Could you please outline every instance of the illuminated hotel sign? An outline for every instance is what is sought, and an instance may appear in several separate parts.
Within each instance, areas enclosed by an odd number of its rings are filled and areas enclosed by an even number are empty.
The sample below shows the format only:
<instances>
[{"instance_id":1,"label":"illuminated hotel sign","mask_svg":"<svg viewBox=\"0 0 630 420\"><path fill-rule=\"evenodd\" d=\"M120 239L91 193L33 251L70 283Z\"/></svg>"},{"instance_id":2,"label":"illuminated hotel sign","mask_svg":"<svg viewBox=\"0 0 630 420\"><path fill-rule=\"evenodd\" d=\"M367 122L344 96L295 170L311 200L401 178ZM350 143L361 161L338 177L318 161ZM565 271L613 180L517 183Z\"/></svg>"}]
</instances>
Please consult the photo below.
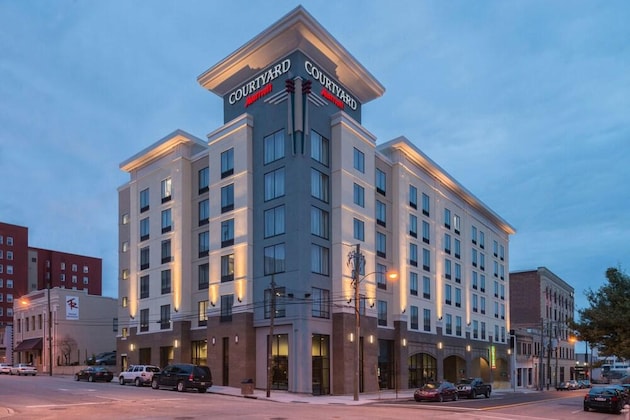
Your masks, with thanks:
<instances>
[{"instance_id":1,"label":"illuminated hotel sign","mask_svg":"<svg viewBox=\"0 0 630 420\"><path fill-rule=\"evenodd\" d=\"M271 82L283 74L287 73L291 67L291 59L286 59L272 67L232 92L228 96L228 102L233 105L242 99L247 97L245 105L246 107L252 104L259 99L272 91L272 86Z\"/></svg>"},{"instance_id":2,"label":"illuminated hotel sign","mask_svg":"<svg viewBox=\"0 0 630 420\"><path fill-rule=\"evenodd\" d=\"M318 68L314 64L309 61L305 61L305 71L321 84L322 88L321 95L341 109L346 105L353 110L357 110L357 101L353 98L338 85L327 76Z\"/></svg>"}]
</instances>

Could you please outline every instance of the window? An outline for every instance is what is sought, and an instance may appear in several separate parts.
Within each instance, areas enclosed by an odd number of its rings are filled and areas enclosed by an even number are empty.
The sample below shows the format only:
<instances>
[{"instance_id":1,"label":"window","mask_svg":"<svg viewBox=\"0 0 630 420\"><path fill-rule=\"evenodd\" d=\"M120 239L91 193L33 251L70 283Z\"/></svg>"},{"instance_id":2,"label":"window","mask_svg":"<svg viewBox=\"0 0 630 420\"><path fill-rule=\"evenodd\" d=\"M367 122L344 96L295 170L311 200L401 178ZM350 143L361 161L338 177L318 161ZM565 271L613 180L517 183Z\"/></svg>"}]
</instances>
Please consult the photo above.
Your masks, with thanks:
<instances>
[{"instance_id":1,"label":"window","mask_svg":"<svg viewBox=\"0 0 630 420\"><path fill-rule=\"evenodd\" d=\"M445 300L445 304L450 305L452 304L452 288L450 284L445 284L444 290Z\"/></svg>"},{"instance_id":2,"label":"window","mask_svg":"<svg viewBox=\"0 0 630 420\"><path fill-rule=\"evenodd\" d=\"M485 248L485 234L483 231L479 231L479 247L483 249Z\"/></svg>"},{"instance_id":3,"label":"window","mask_svg":"<svg viewBox=\"0 0 630 420\"><path fill-rule=\"evenodd\" d=\"M459 239L455 239L454 242L454 256L459 259L460 257L461 259L461 243Z\"/></svg>"},{"instance_id":4,"label":"window","mask_svg":"<svg viewBox=\"0 0 630 420\"><path fill-rule=\"evenodd\" d=\"M460 288L455 288L455 306L459 308L461 308L462 302L462 292Z\"/></svg>"},{"instance_id":5,"label":"window","mask_svg":"<svg viewBox=\"0 0 630 420\"><path fill-rule=\"evenodd\" d=\"M140 192L140 211L141 213L149 210L150 206L149 195L149 190L148 188L141 191Z\"/></svg>"},{"instance_id":6,"label":"window","mask_svg":"<svg viewBox=\"0 0 630 420\"><path fill-rule=\"evenodd\" d=\"M472 311L476 313L477 313L479 309L478 304L478 295L476 294L472 294Z\"/></svg>"},{"instance_id":7,"label":"window","mask_svg":"<svg viewBox=\"0 0 630 420\"><path fill-rule=\"evenodd\" d=\"M312 169L311 172L311 192L312 196L324 202L328 203L329 199L329 177L319 171Z\"/></svg>"},{"instance_id":8,"label":"window","mask_svg":"<svg viewBox=\"0 0 630 420\"><path fill-rule=\"evenodd\" d=\"M493 282L494 288L494 297L497 298L499 297L499 285L497 281L495 281Z\"/></svg>"},{"instance_id":9,"label":"window","mask_svg":"<svg viewBox=\"0 0 630 420\"><path fill-rule=\"evenodd\" d=\"M452 277L452 265L450 260L445 258L444 260L444 264L445 278L447 279L451 279Z\"/></svg>"},{"instance_id":10,"label":"window","mask_svg":"<svg viewBox=\"0 0 630 420\"><path fill-rule=\"evenodd\" d=\"M485 322L481 322L481 339L484 340L486 339L486 324Z\"/></svg>"},{"instance_id":11,"label":"window","mask_svg":"<svg viewBox=\"0 0 630 420\"><path fill-rule=\"evenodd\" d=\"M446 314L445 317L445 333L449 335L450 335L453 333L452 324L452 315L450 314Z\"/></svg>"},{"instance_id":12,"label":"window","mask_svg":"<svg viewBox=\"0 0 630 420\"><path fill-rule=\"evenodd\" d=\"M451 237L449 234L445 233L444 236L444 251L445 253L450 255L451 253Z\"/></svg>"},{"instance_id":13,"label":"window","mask_svg":"<svg viewBox=\"0 0 630 420\"><path fill-rule=\"evenodd\" d=\"M410 214L409 217L409 233L411 237L417 238L418 234L418 220L416 215Z\"/></svg>"},{"instance_id":14,"label":"window","mask_svg":"<svg viewBox=\"0 0 630 420\"><path fill-rule=\"evenodd\" d=\"M365 158L364 153L359 150L355 147L353 150L353 165L355 169L362 173L365 173Z\"/></svg>"},{"instance_id":15,"label":"window","mask_svg":"<svg viewBox=\"0 0 630 420\"><path fill-rule=\"evenodd\" d=\"M140 269L143 270L148 269L150 266L150 249L149 247L145 247L140 250Z\"/></svg>"},{"instance_id":16,"label":"window","mask_svg":"<svg viewBox=\"0 0 630 420\"><path fill-rule=\"evenodd\" d=\"M162 270L161 273L161 294L167 294L171 293L171 271L170 269L168 270Z\"/></svg>"},{"instance_id":17,"label":"window","mask_svg":"<svg viewBox=\"0 0 630 420\"><path fill-rule=\"evenodd\" d=\"M382 171L380 169L376 169L376 178L375 183L377 192L383 195L386 195L386 174Z\"/></svg>"},{"instance_id":18,"label":"window","mask_svg":"<svg viewBox=\"0 0 630 420\"><path fill-rule=\"evenodd\" d=\"M504 245L500 245L499 248L499 256L500 260L504 261L504 254L505 252Z\"/></svg>"},{"instance_id":19,"label":"window","mask_svg":"<svg viewBox=\"0 0 630 420\"><path fill-rule=\"evenodd\" d=\"M71 269L73 272L77 272L78 270L77 264L72 264ZM7 253L7 257L8 255L10 251L8 251ZM8 258L11 259L13 258ZM12 256L12 253L11 254Z\"/></svg>"},{"instance_id":20,"label":"window","mask_svg":"<svg viewBox=\"0 0 630 420\"><path fill-rule=\"evenodd\" d=\"M449 209L445 208L444 211L444 227L448 229L452 228L451 227L451 213Z\"/></svg>"},{"instance_id":21,"label":"window","mask_svg":"<svg viewBox=\"0 0 630 420\"><path fill-rule=\"evenodd\" d=\"M428 309L423 309L423 329L426 333L431 331L431 311Z\"/></svg>"},{"instance_id":22,"label":"window","mask_svg":"<svg viewBox=\"0 0 630 420\"><path fill-rule=\"evenodd\" d=\"M485 271L485 254L482 252L480 252L479 255L479 266L480 270Z\"/></svg>"},{"instance_id":23,"label":"window","mask_svg":"<svg viewBox=\"0 0 630 420\"><path fill-rule=\"evenodd\" d=\"M410 294L416 296L418 295L418 274L414 272L410 272Z\"/></svg>"},{"instance_id":24,"label":"window","mask_svg":"<svg viewBox=\"0 0 630 420\"><path fill-rule=\"evenodd\" d=\"M426 271L431 271L431 255L430 250L423 248L423 269Z\"/></svg>"},{"instance_id":25,"label":"window","mask_svg":"<svg viewBox=\"0 0 630 420\"><path fill-rule=\"evenodd\" d=\"M285 206L279 206L264 211L264 237L267 238L271 237L285 233Z\"/></svg>"},{"instance_id":26,"label":"window","mask_svg":"<svg viewBox=\"0 0 630 420\"><path fill-rule=\"evenodd\" d=\"M264 274L267 275L283 272L285 271L285 243L273 245L264 248Z\"/></svg>"},{"instance_id":27,"label":"window","mask_svg":"<svg viewBox=\"0 0 630 420\"><path fill-rule=\"evenodd\" d=\"M205 257L209 255L209 250L210 246L209 239L209 231L205 231L198 234L198 257L200 258Z\"/></svg>"},{"instance_id":28,"label":"window","mask_svg":"<svg viewBox=\"0 0 630 420\"><path fill-rule=\"evenodd\" d=\"M471 229L471 240L473 244L477 244L477 228L474 226L472 226Z\"/></svg>"},{"instance_id":29,"label":"window","mask_svg":"<svg viewBox=\"0 0 630 420\"><path fill-rule=\"evenodd\" d=\"M361 240L359 241L364 241L364 222L355 218L353 220L353 225L354 239Z\"/></svg>"},{"instance_id":30,"label":"window","mask_svg":"<svg viewBox=\"0 0 630 420\"><path fill-rule=\"evenodd\" d=\"M330 318L330 305L329 290L312 287L312 316L318 318Z\"/></svg>"},{"instance_id":31,"label":"window","mask_svg":"<svg viewBox=\"0 0 630 420\"><path fill-rule=\"evenodd\" d=\"M284 167L282 167L264 175L264 196L265 202L285 195L285 171Z\"/></svg>"},{"instance_id":32,"label":"window","mask_svg":"<svg viewBox=\"0 0 630 420\"><path fill-rule=\"evenodd\" d=\"M456 215L453 215L453 219L454 231L456 234L460 234L461 221L460 216Z\"/></svg>"},{"instance_id":33,"label":"window","mask_svg":"<svg viewBox=\"0 0 630 420\"><path fill-rule=\"evenodd\" d=\"M124 269L122 270L122 274L121 276L123 280L128 280L129 278L129 269ZM1 286L1 280L0 282L0 288Z\"/></svg>"},{"instance_id":34,"label":"window","mask_svg":"<svg viewBox=\"0 0 630 420\"><path fill-rule=\"evenodd\" d=\"M377 310L377 320L379 326L387 326L387 302L385 301L380 300L378 301Z\"/></svg>"},{"instance_id":35,"label":"window","mask_svg":"<svg viewBox=\"0 0 630 420\"><path fill-rule=\"evenodd\" d=\"M233 175L234 171L234 150L235 149L231 148L221 153L221 177L222 179L229 176Z\"/></svg>"},{"instance_id":36,"label":"window","mask_svg":"<svg viewBox=\"0 0 630 420\"><path fill-rule=\"evenodd\" d=\"M221 212L223 213L234 210L234 186L232 183L221 188Z\"/></svg>"},{"instance_id":37,"label":"window","mask_svg":"<svg viewBox=\"0 0 630 420\"><path fill-rule=\"evenodd\" d=\"M140 312L140 331L143 332L149 331L149 309L141 309Z\"/></svg>"},{"instance_id":38,"label":"window","mask_svg":"<svg viewBox=\"0 0 630 420\"><path fill-rule=\"evenodd\" d=\"M311 131L311 157L315 160L321 163L326 166L330 165L329 164L329 141L318 133L314 131Z\"/></svg>"},{"instance_id":39,"label":"window","mask_svg":"<svg viewBox=\"0 0 630 420\"><path fill-rule=\"evenodd\" d=\"M198 193L201 194L209 191L209 169L210 168L206 167L199 170L198 175Z\"/></svg>"},{"instance_id":40,"label":"window","mask_svg":"<svg viewBox=\"0 0 630 420\"><path fill-rule=\"evenodd\" d=\"M171 209L166 209L161 212L161 227L162 233L170 232L172 228Z\"/></svg>"},{"instance_id":41,"label":"window","mask_svg":"<svg viewBox=\"0 0 630 420\"><path fill-rule=\"evenodd\" d=\"M409 262L411 266L417 267L418 265L418 248L416 244L410 242L409 247Z\"/></svg>"},{"instance_id":42,"label":"window","mask_svg":"<svg viewBox=\"0 0 630 420\"><path fill-rule=\"evenodd\" d=\"M386 225L386 204L378 200L376 202L376 220L378 225L385 227Z\"/></svg>"},{"instance_id":43,"label":"window","mask_svg":"<svg viewBox=\"0 0 630 420\"><path fill-rule=\"evenodd\" d=\"M477 320L473 320L473 337L474 339L478 339L479 337L479 323Z\"/></svg>"},{"instance_id":44,"label":"window","mask_svg":"<svg viewBox=\"0 0 630 420\"><path fill-rule=\"evenodd\" d=\"M354 204L359 205L357 206L364 207L365 205L365 191L363 187L355 183L354 182L353 191L353 200Z\"/></svg>"},{"instance_id":45,"label":"window","mask_svg":"<svg viewBox=\"0 0 630 420\"><path fill-rule=\"evenodd\" d=\"M234 242L234 219L229 219L221 222L221 247L233 246Z\"/></svg>"},{"instance_id":46,"label":"window","mask_svg":"<svg viewBox=\"0 0 630 420\"><path fill-rule=\"evenodd\" d=\"M221 309L220 322L228 322L232 321L232 312L234 301L234 294L221 295Z\"/></svg>"},{"instance_id":47,"label":"window","mask_svg":"<svg viewBox=\"0 0 630 420\"><path fill-rule=\"evenodd\" d=\"M493 242L493 255L495 258L498 257L498 243L495 239Z\"/></svg>"},{"instance_id":48,"label":"window","mask_svg":"<svg viewBox=\"0 0 630 420\"><path fill-rule=\"evenodd\" d=\"M418 329L419 325L419 316L418 307L416 306L410 306L410 328L416 330Z\"/></svg>"},{"instance_id":49,"label":"window","mask_svg":"<svg viewBox=\"0 0 630 420\"><path fill-rule=\"evenodd\" d=\"M461 275L461 266L458 262L454 264L455 268L455 282L457 283L461 283L462 276Z\"/></svg>"},{"instance_id":50,"label":"window","mask_svg":"<svg viewBox=\"0 0 630 420\"><path fill-rule=\"evenodd\" d=\"M311 209L311 234L327 239L329 238L329 213L317 207L312 206Z\"/></svg>"},{"instance_id":51,"label":"window","mask_svg":"<svg viewBox=\"0 0 630 420\"><path fill-rule=\"evenodd\" d=\"M480 298L480 312L481 314L485 314L486 312L486 298L482 296Z\"/></svg>"},{"instance_id":52,"label":"window","mask_svg":"<svg viewBox=\"0 0 630 420\"><path fill-rule=\"evenodd\" d=\"M283 158L285 154L285 143L284 130L280 130L268 136L264 137L263 141L264 155L264 164L267 164L277 160Z\"/></svg>"},{"instance_id":53,"label":"window","mask_svg":"<svg viewBox=\"0 0 630 420\"><path fill-rule=\"evenodd\" d=\"M209 223L209 201L208 199L204 199L198 203L199 216L198 219L198 226L201 226Z\"/></svg>"},{"instance_id":54,"label":"window","mask_svg":"<svg viewBox=\"0 0 630 420\"><path fill-rule=\"evenodd\" d=\"M148 298L150 294L150 288L149 277L150 276L147 275L140 277L140 298L143 299Z\"/></svg>"},{"instance_id":55,"label":"window","mask_svg":"<svg viewBox=\"0 0 630 420\"><path fill-rule=\"evenodd\" d=\"M426 216L430 216L430 199L428 195L424 193L422 195L422 213Z\"/></svg>"},{"instance_id":56,"label":"window","mask_svg":"<svg viewBox=\"0 0 630 420\"><path fill-rule=\"evenodd\" d=\"M476 249L472 249L471 257L472 263L473 266L476 267L478 266L478 262L477 251Z\"/></svg>"},{"instance_id":57,"label":"window","mask_svg":"<svg viewBox=\"0 0 630 420\"><path fill-rule=\"evenodd\" d=\"M387 282L386 278L387 268L385 265L377 263L376 276L376 280L377 286L379 289L386 290L387 288Z\"/></svg>"},{"instance_id":58,"label":"window","mask_svg":"<svg viewBox=\"0 0 630 420\"><path fill-rule=\"evenodd\" d=\"M170 177L161 181L161 202L164 203L170 201L172 198L172 181Z\"/></svg>"},{"instance_id":59,"label":"window","mask_svg":"<svg viewBox=\"0 0 630 420\"><path fill-rule=\"evenodd\" d=\"M169 329L170 327L170 304L166 304L168 305L161 305L160 308L160 329Z\"/></svg>"},{"instance_id":60,"label":"window","mask_svg":"<svg viewBox=\"0 0 630 420\"><path fill-rule=\"evenodd\" d=\"M265 319L269 319L271 315L272 306L275 307L275 311L274 318L286 317L286 305L284 299L286 293L284 287L275 287L275 289L268 289L265 290L264 301L264 312ZM275 291L275 295L271 292L273 290Z\"/></svg>"},{"instance_id":61,"label":"window","mask_svg":"<svg viewBox=\"0 0 630 420\"><path fill-rule=\"evenodd\" d=\"M150 230L149 217L140 220L140 241L144 241L149 239L150 237Z\"/></svg>"},{"instance_id":62,"label":"window","mask_svg":"<svg viewBox=\"0 0 630 420\"><path fill-rule=\"evenodd\" d=\"M234 254L229 254L221 256L221 282L228 282L234 280Z\"/></svg>"},{"instance_id":63,"label":"window","mask_svg":"<svg viewBox=\"0 0 630 420\"><path fill-rule=\"evenodd\" d=\"M198 302L198 326L207 326L207 318L208 300L203 300Z\"/></svg>"},{"instance_id":64,"label":"window","mask_svg":"<svg viewBox=\"0 0 630 420\"><path fill-rule=\"evenodd\" d=\"M409 189L409 204L411 208L417 209L417 192L418 192L416 187L410 184Z\"/></svg>"},{"instance_id":65,"label":"window","mask_svg":"<svg viewBox=\"0 0 630 420\"><path fill-rule=\"evenodd\" d=\"M199 290L201 290L208 289L209 285L209 265L210 264L206 263L198 266L198 286Z\"/></svg>"},{"instance_id":66,"label":"window","mask_svg":"<svg viewBox=\"0 0 630 420\"><path fill-rule=\"evenodd\" d=\"M429 277L427 276L423 276L423 298L427 299L431 299L431 282Z\"/></svg>"},{"instance_id":67,"label":"window","mask_svg":"<svg viewBox=\"0 0 630 420\"><path fill-rule=\"evenodd\" d=\"M167 240L163 240L161 243L161 262L164 264L172 261L171 248L171 240L169 239Z\"/></svg>"},{"instance_id":68,"label":"window","mask_svg":"<svg viewBox=\"0 0 630 420\"><path fill-rule=\"evenodd\" d=\"M378 232L376 232L376 253L379 257L386 258L387 256L387 238L384 233Z\"/></svg>"},{"instance_id":69,"label":"window","mask_svg":"<svg viewBox=\"0 0 630 420\"><path fill-rule=\"evenodd\" d=\"M329 249L322 246L316 244L312 244L311 249L311 270L312 272L324 275L329 275Z\"/></svg>"},{"instance_id":70,"label":"window","mask_svg":"<svg viewBox=\"0 0 630 420\"><path fill-rule=\"evenodd\" d=\"M493 261L493 275L498 278L499 265L497 261Z\"/></svg>"},{"instance_id":71,"label":"window","mask_svg":"<svg viewBox=\"0 0 630 420\"><path fill-rule=\"evenodd\" d=\"M462 317L460 316L456 316L456 320L455 335L458 336L462 336Z\"/></svg>"},{"instance_id":72,"label":"window","mask_svg":"<svg viewBox=\"0 0 630 420\"><path fill-rule=\"evenodd\" d=\"M126 213L121 216L121 221L122 225L127 225L129 222L129 215L130 214Z\"/></svg>"},{"instance_id":73,"label":"window","mask_svg":"<svg viewBox=\"0 0 630 420\"><path fill-rule=\"evenodd\" d=\"M124 254L125 253L129 251L129 242L127 241L125 241L122 243L121 250Z\"/></svg>"}]
</instances>

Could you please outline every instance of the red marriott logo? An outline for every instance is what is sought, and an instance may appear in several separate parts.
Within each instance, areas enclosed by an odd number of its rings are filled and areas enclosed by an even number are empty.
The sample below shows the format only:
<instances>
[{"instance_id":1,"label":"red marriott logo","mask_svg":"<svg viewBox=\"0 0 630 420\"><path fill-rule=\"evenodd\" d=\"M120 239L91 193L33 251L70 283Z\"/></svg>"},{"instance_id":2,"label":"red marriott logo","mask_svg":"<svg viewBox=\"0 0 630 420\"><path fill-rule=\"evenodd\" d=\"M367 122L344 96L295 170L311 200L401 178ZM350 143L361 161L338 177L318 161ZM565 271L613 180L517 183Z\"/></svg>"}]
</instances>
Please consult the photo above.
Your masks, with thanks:
<instances>
[{"instance_id":1,"label":"red marriott logo","mask_svg":"<svg viewBox=\"0 0 630 420\"><path fill-rule=\"evenodd\" d=\"M331 93L331 92L324 88L322 88L321 93L322 96L331 102L339 108L344 110L344 102L339 99Z\"/></svg>"},{"instance_id":2,"label":"red marriott logo","mask_svg":"<svg viewBox=\"0 0 630 420\"><path fill-rule=\"evenodd\" d=\"M267 83L269 84L265 85L262 89L246 98L245 107L247 107L251 105L264 96L272 92L272 83Z\"/></svg>"}]
</instances>

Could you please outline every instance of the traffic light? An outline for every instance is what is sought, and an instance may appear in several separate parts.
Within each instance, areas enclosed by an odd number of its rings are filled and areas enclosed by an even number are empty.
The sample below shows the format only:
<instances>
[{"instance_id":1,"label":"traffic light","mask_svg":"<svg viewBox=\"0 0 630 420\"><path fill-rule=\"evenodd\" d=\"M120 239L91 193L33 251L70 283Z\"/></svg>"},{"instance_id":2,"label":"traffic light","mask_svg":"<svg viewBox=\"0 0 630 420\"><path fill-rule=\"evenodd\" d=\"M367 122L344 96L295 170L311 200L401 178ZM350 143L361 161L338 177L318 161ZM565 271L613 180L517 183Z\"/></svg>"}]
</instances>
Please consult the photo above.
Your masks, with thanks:
<instances>
[{"instance_id":1,"label":"traffic light","mask_svg":"<svg viewBox=\"0 0 630 420\"><path fill-rule=\"evenodd\" d=\"M290 93L294 93L295 91L295 83L293 79L287 79L285 82L285 87L287 92Z\"/></svg>"},{"instance_id":2,"label":"traffic light","mask_svg":"<svg viewBox=\"0 0 630 420\"><path fill-rule=\"evenodd\" d=\"M303 82L302 87L302 93L305 94L310 94L311 90L311 84L312 84L311 80L307 80Z\"/></svg>"}]
</instances>

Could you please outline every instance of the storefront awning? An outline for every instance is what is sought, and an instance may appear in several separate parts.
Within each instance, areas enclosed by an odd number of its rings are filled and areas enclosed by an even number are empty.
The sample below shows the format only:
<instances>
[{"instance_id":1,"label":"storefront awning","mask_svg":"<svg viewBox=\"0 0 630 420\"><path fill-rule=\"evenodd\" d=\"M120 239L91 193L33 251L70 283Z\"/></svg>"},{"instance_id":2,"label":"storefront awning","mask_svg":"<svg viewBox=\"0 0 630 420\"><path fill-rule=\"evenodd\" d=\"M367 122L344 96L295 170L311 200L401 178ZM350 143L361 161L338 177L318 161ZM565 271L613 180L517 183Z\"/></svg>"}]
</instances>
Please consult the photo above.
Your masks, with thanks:
<instances>
[{"instance_id":1,"label":"storefront awning","mask_svg":"<svg viewBox=\"0 0 630 420\"><path fill-rule=\"evenodd\" d=\"M27 339L22 341L14 350L14 352L19 352L33 350L42 350L42 345L43 339L41 338L33 338L31 339Z\"/></svg>"}]
</instances>

